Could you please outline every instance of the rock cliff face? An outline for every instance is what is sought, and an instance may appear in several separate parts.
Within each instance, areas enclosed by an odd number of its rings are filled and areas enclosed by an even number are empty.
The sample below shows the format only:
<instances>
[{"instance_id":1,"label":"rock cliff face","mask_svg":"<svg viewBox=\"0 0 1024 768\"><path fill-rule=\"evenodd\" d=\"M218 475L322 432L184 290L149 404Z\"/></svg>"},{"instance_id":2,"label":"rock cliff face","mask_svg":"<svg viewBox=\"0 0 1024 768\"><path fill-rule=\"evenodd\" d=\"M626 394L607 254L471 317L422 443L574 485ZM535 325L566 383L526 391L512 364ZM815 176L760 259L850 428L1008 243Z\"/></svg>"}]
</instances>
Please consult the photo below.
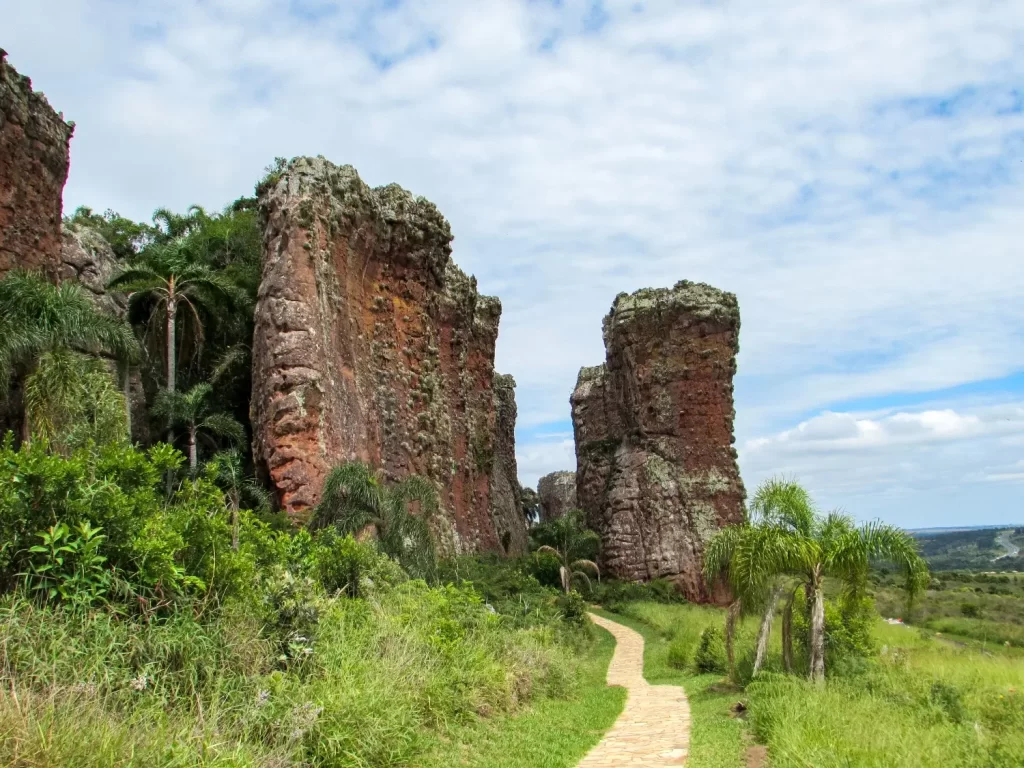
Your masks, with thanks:
<instances>
[{"instance_id":1,"label":"rock cliff face","mask_svg":"<svg viewBox=\"0 0 1024 768\"><path fill-rule=\"evenodd\" d=\"M263 271L255 318L252 414L255 459L274 486L284 510L301 522L318 499L323 479L332 466L346 460L362 460L381 467L391 478L420 473L436 482L444 509L433 526L444 551L500 550L502 534L491 515L491 480L500 451L495 439L502 388L495 394L493 360L501 307L497 299L479 295L474 278L468 277L451 262L451 227L434 205L394 184L371 190L350 166L336 166L321 158L296 158L260 192L260 209L264 227Z\"/></svg>"},{"instance_id":2,"label":"rock cliff face","mask_svg":"<svg viewBox=\"0 0 1024 768\"><path fill-rule=\"evenodd\" d=\"M522 510L521 490L518 480L517 463L515 453L515 427L517 412L515 397L515 381L513 377L496 373L494 377L494 403L496 411L496 427L493 453L494 457L490 480L490 496L491 514L503 553L516 556L524 554L528 551L527 531Z\"/></svg>"},{"instance_id":3,"label":"rock cliff face","mask_svg":"<svg viewBox=\"0 0 1024 768\"><path fill-rule=\"evenodd\" d=\"M40 270L55 280L60 266L62 194L69 167L69 145L73 127L51 108L42 94L34 93L29 79L19 75L5 59L6 53L0 49L0 277L15 267Z\"/></svg>"},{"instance_id":4,"label":"rock cliff face","mask_svg":"<svg viewBox=\"0 0 1024 768\"><path fill-rule=\"evenodd\" d=\"M566 512L577 507L576 472L562 471L548 474L538 481L538 494L541 507L541 521L545 522L562 517Z\"/></svg>"},{"instance_id":5,"label":"rock cliff face","mask_svg":"<svg viewBox=\"0 0 1024 768\"><path fill-rule=\"evenodd\" d=\"M682 281L671 289L645 290L618 296L604 321L605 365L581 369L571 401L577 454L577 493L590 525L601 534L603 568L611 575L627 580L672 579L690 601L722 600L724 595L710 593L701 576L704 545L721 526L742 521L744 493L733 447L733 379L738 348L739 312L735 296L704 284Z\"/></svg>"},{"instance_id":6,"label":"rock cliff face","mask_svg":"<svg viewBox=\"0 0 1024 768\"><path fill-rule=\"evenodd\" d=\"M57 274L58 280L74 280L79 282L98 308L114 316L124 318L127 313L127 299L123 294L108 292L106 286L109 281L121 268L121 264L106 239L93 229L83 226L75 226L62 230L60 259ZM150 440L145 398L141 376L138 369L132 369L129 375L127 389L124 393L130 404L131 437L133 441L148 444Z\"/></svg>"}]
</instances>

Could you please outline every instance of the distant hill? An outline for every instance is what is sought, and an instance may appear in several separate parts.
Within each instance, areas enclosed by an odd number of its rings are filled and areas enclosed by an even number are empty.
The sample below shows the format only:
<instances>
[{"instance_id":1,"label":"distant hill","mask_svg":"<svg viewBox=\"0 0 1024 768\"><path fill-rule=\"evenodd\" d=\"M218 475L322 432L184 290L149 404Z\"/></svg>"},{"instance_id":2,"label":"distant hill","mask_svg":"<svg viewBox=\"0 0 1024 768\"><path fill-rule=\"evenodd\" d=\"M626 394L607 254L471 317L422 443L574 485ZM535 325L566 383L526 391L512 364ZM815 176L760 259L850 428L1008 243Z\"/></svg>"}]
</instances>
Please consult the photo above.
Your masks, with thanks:
<instances>
[{"instance_id":1,"label":"distant hill","mask_svg":"<svg viewBox=\"0 0 1024 768\"><path fill-rule=\"evenodd\" d=\"M1024 556L1021 552L1024 547L1024 526L984 526L972 528L952 528L922 529L909 531L920 543L922 554L932 570L941 571L948 570L1003 571L1024 570Z\"/></svg>"}]
</instances>

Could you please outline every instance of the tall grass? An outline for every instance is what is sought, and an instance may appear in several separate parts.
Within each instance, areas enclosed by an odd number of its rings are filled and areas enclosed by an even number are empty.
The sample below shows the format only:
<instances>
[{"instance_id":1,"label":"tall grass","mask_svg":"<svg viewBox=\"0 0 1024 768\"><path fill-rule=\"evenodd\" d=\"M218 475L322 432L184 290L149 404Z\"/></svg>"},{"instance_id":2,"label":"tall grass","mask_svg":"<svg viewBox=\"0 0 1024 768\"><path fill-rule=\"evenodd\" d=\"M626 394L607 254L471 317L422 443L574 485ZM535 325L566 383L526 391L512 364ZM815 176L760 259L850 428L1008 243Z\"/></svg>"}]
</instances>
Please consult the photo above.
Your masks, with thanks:
<instances>
[{"instance_id":1,"label":"tall grass","mask_svg":"<svg viewBox=\"0 0 1024 768\"><path fill-rule=\"evenodd\" d=\"M876 631L883 653L858 674L831 678L820 688L798 678L769 674L749 685L750 709L757 737L768 745L773 767L783 768L824 765L937 767L953 766L999 768L1024 765L1024 665L1012 654L981 654L906 628L880 624Z\"/></svg>"},{"instance_id":2,"label":"tall grass","mask_svg":"<svg viewBox=\"0 0 1024 768\"><path fill-rule=\"evenodd\" d=\"M0 606L0 764L30 768L46 766L408 766L456 727L498 713L516 711L534 699L570 696L578 685L578 666L570 646L560 641L554 626L514 628L467 590L428 587L412 582L364 600L326 598L320 608L315 638L296 653L284 656L249 616L225 610L212 620L198 621L187 609L150 623L124 619L103 612L42 608L8 595Z\"/></svg>"}]
</instances>

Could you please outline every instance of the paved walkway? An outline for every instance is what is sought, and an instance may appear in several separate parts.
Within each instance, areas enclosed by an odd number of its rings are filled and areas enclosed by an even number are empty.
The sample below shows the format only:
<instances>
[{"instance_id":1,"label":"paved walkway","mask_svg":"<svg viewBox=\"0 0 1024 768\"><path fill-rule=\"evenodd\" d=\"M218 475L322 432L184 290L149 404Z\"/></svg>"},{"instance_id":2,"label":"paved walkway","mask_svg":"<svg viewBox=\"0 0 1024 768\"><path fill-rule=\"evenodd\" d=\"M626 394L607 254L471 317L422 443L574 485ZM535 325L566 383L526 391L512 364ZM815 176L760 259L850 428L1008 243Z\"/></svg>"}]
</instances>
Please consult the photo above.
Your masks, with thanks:
<instances>
[{"instance_id":1,"label":"paved walkway","mask_svg":"<svg viewBox=\"0 0 1024 768\"><path fill-rule=\"evenodd\" d=\"M579 768L618 768L622 766L639 766L644 767L679 766L685 764L689 746L690 716L688 703L683 689L677 686L648 684L643 676L644 641L640 633L591 613L592 620L615 636L617 645L608 670L607 681L609 685L621 685L627 689L627 701L624 710L600 743L579 763Z\"/></svg>"}]
</instances>

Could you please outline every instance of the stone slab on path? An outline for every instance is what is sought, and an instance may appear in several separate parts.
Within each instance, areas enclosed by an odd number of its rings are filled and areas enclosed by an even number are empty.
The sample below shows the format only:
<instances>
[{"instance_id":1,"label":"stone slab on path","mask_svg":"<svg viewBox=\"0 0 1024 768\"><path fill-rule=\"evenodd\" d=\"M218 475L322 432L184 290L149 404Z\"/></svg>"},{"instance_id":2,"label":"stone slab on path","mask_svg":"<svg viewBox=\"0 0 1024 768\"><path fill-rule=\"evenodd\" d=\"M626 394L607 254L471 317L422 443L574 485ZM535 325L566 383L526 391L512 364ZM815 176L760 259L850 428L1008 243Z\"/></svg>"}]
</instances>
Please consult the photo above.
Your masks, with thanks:
<instances>
[{"instance_id":1,"label":"stone slab on path","mask_svg":"<svg viewBox=\"0 0 1024 768\"><path fill-rule=\"evenodd\" d=\"M591 613L590 618L599 626L612 633L616 640L616 647L607 674L607 683L627 688L627 700L624 710L602 740L579 764L579 768L610 768L622 766L662 767L684 765L689 751L690 713L687 699L683 687L667 685L650 685L643 676L644 639L640 634L629 628Z\"/></svg>"}]
</instances>

